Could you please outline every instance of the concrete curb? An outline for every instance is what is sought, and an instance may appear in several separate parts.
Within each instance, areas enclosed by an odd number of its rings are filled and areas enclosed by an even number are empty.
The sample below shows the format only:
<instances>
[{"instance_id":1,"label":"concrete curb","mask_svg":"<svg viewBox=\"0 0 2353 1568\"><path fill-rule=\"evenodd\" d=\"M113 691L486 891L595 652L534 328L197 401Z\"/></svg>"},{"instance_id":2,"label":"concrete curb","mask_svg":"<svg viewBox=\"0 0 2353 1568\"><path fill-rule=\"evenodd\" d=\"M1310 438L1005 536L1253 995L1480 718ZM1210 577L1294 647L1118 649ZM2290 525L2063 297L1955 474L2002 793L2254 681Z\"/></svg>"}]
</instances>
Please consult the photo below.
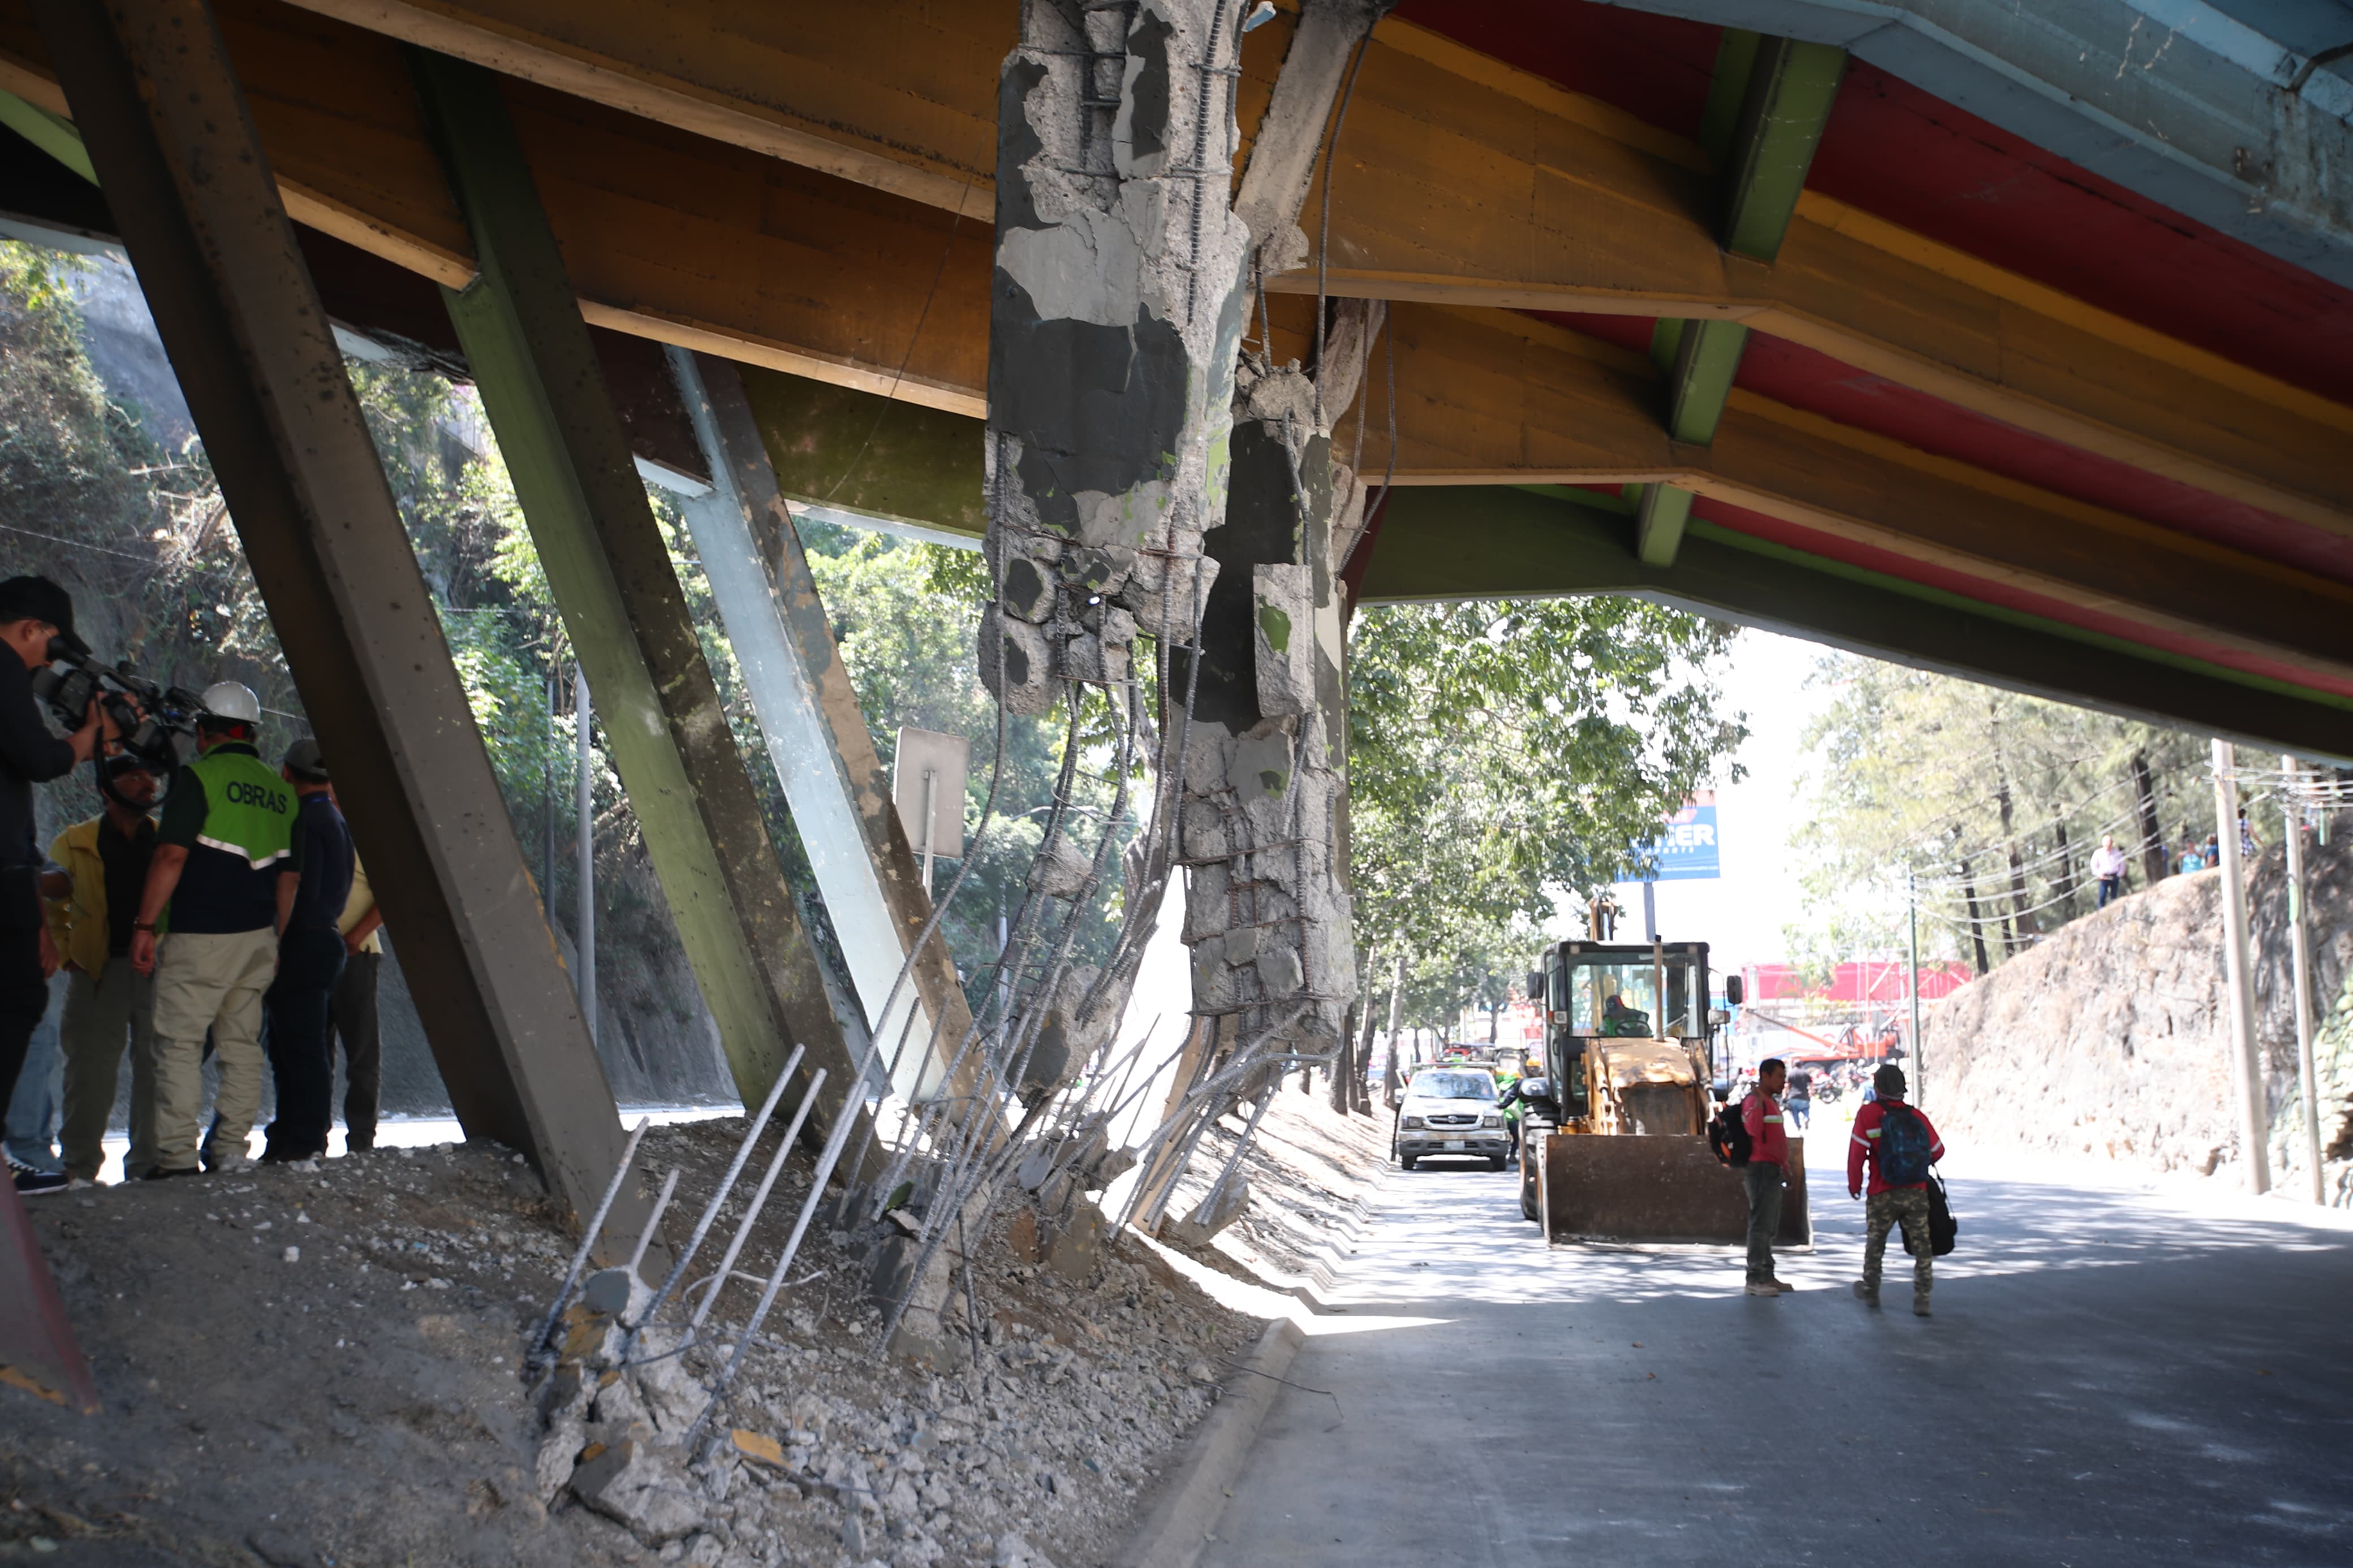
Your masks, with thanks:
<instances>
[{"instance_id":1,"label":"concrete curb","mask_svg":"<svg viewBox=\"0 0 2353 1568\"><path fill-rule=\"evenodd\" d=\"M1224 1394L1187 1441L1174 1468L1162 1479L1145 1518L1112 1561L1115 1568L1193 1568L1225 1506L1228 1488L1238 1474L1304 1335L1297 1323L1287 1317L1270 1321L1250 1356L1234 1370Z\"/></svg>"}]
</instances>

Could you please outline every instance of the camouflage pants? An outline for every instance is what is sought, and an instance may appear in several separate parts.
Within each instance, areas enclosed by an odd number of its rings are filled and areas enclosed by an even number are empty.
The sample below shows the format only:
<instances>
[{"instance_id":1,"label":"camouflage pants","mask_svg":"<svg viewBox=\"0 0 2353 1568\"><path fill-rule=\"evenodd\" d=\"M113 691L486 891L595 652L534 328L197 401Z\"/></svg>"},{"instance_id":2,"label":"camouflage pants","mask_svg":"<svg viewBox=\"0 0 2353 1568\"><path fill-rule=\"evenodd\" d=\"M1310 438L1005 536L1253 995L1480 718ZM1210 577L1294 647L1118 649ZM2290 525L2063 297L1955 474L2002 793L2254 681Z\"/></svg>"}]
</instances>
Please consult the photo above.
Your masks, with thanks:
<instances>
[{"instance_id":1,"label":"camouflage pants","mask_svg":"<svg viewBox=\"0 0 2353 1568\"><path fill-rule=\"evenodd\" d=\"M1884 1249L1890 1229L1898 1225L1911 1245L1914 1260L1914 1288L1916 1297L1927 1299L1933 1288L1933 1251L1929 1230L1930 1198L1928 1187L1891 1188L1870 1196L1866 1207L1865 1244L1862 1279L1865 1289L1875 1293L1880 1287Z\"/></svg>"}]
</instances>

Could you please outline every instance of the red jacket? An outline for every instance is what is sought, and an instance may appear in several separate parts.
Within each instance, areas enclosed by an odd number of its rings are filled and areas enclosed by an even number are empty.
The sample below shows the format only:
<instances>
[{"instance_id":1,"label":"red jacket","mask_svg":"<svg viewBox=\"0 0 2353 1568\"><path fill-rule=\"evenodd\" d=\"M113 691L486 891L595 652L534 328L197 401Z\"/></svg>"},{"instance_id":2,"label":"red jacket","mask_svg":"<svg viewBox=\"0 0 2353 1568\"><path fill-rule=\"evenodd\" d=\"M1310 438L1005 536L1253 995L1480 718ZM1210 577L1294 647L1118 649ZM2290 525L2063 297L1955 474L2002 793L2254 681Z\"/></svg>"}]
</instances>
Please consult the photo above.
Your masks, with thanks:
<instances>
[{"instance_id":1,"label":"red jacket","mask_svg":"<svg viewBox=\"0 0 2353 1568\"><path fill-rule=\"evenodd\" d=\"M1744 1103L1743 1121L1751 1144L1750 1163L1771 1163L1786 1170L1788 1153L1782 1107L1776 1099L1757 1089Z\"/></svg>"},{"instance_id":2,"label":"red jacket","mask_svg":"<svg viewBox=\"0 0 2353 1568\"><path fill-rule=\"evenodd\" d=\"M1867 1195L1874 1195L1890 1188L1880 1173L1878 1142L1886 1111L1886 1103L1875 1100L1860 1108L1853 1125L1849 1152L1848 1173L1850 1194L1862 1190L1866 1160L1871 1167ZM1909 1107L1926 1127L1931 1140L1931 1161L1941 1158L1945 1150L1932 1124L1917 1109ZM1924 1183L1906 1185L1926 1186Z\"/></svg>"}]
</instances>

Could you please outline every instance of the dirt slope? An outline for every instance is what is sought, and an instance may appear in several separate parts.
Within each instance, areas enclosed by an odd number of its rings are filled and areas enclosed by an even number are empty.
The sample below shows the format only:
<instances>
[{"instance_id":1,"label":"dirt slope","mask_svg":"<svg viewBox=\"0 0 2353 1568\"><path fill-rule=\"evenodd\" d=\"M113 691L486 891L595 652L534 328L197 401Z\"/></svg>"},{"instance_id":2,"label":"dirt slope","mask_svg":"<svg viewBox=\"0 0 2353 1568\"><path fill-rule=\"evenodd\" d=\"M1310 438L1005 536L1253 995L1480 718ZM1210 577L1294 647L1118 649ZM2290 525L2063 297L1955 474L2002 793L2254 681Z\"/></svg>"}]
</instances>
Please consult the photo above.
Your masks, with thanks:
<instances>
[{"instance_id":1,"label":"dirt slope","mask_svg":"<svg viewBox=\"0 0 2353 1568\"><path fill-rule=\"evenodd\" d=\"M2221 932L2221 872L2211 871L2168 879L2073 921L1934 1007L1926 1023L1926 1097L1923 1100L1949 1138L2102 1157L2156 1172L2181 1172L2241 1179ZM2336 823L2330 845L2313 847L2307 870L2313 943L2325 1171L2332 1203L2353 1199L2353 818ZM2283 852L2276 845L2260 855L2250 876L2258 1046L2266 1072L2272 1173L2278 1186L2306 1192Z\"/></svg>"}]
</instances>

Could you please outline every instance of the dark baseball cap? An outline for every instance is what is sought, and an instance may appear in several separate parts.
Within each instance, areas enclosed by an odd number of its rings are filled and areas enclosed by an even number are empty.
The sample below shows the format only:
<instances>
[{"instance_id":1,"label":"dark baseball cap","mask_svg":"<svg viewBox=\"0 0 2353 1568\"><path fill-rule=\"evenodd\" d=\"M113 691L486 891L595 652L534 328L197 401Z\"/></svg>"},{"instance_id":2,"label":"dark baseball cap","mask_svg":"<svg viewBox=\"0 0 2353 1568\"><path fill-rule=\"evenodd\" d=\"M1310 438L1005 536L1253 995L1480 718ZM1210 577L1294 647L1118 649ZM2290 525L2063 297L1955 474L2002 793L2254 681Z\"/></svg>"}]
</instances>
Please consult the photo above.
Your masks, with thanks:
<instances>
[{"instance_id":1,"label":"dark baseball cap","mask_svg":"<svg viewBox=\"0 0 2353 1568\"><path fill-rule=\"evenodd\" d=\"M87 657L91 650L74 630L72 597L63 587L44 576L24 575L0 581L0 625L30 619L57 626L58 638L75 654Z\"/></svg>"},{"instance_id":2,"label":"dark baseball cap","mask_svg":"<svg viewBox=\"0 0 2353 1568\"><path fill-rule=\"evenodd\" d=\"M1906 1092L1907 1088L1905 1076L1900 1068L1889 1064L1879 1067L1873 1074L1873 1086L1875 1091L1882 1096L1903 1097Z\"/></svg>"},{"instance_id":3,"label":"dark baseball cap","mask_svg":"<svg viewBox=\"0 0 2353 1568\"><path fill-rule=\"evenodd\" d=\"M314 738L305 737L297 741L288 749L283 760L285 769L298 778L307 783L322 784L330 782L330 774L324 763L320 746Z\"/></svg>"}]
</instances>

